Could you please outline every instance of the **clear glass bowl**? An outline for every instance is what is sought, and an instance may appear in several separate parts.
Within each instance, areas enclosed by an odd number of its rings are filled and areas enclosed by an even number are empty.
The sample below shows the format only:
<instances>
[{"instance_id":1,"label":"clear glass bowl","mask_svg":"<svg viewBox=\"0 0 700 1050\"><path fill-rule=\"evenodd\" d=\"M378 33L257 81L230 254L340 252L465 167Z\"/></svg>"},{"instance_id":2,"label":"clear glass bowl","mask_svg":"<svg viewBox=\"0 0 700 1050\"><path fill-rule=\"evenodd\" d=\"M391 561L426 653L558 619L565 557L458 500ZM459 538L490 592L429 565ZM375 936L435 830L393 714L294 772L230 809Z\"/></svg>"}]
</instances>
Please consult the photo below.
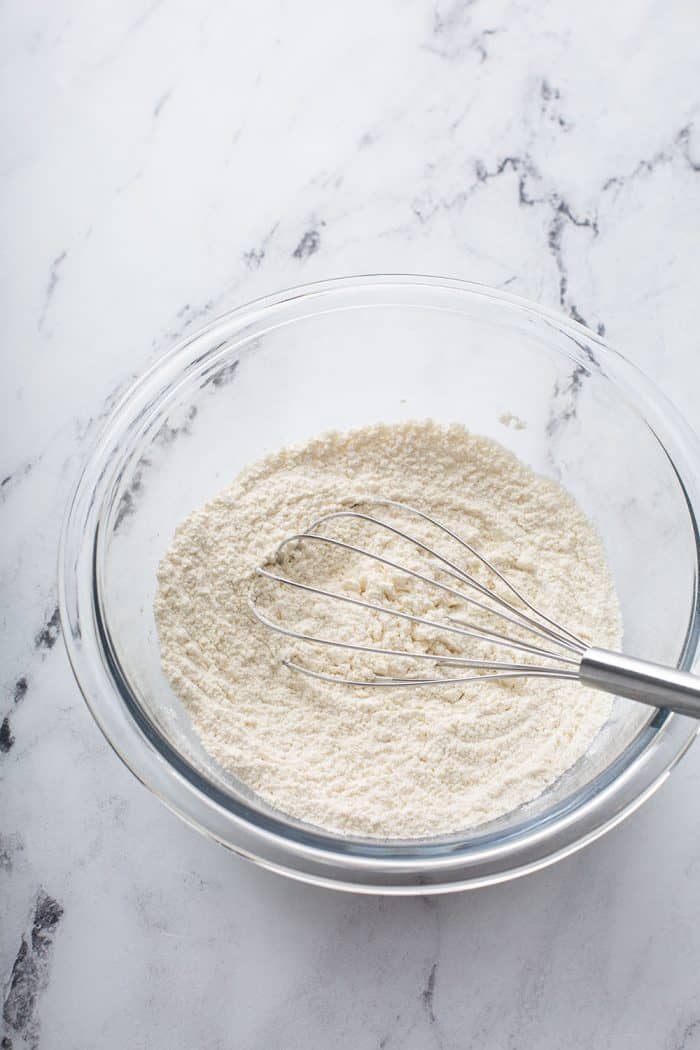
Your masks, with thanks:
<instances>
[{"instance_id":1,"label":"clear glass bowl","mask_svg":"<svg viewBox=\"0 0 700 1050\"><path fill-rule=\"evenodd\" d=\"M340 888L403 894L445 891L497 882L534 870L592 841L638 806L658 786L695 736L697 725L689 719L621 700L588 754L540 798L492 823L448 837L408 841L346 838L299 822L274 809L214 764L199 744L186 713L160 670L157 634L152 610L157 566L179 521L228 483L242 467L268 451L330 429L417 417L464 423L470 430L496 438L541 473L555 477L576 497L603 535L622 604L626 651L692 670L698 652L698 442L676 411L637 370L596 336L573 321L499 291L454 280L406 276L346 278L302 287L254 302L221 318L171 350L125 396L90 454L67 515L60 554L59 583L61 611L69 657L86 701L107 739L136 776L186 821L231 849L289 876ZM507 412L526 422L524 430L504 425Z\"/></svg>"}]
</instances>

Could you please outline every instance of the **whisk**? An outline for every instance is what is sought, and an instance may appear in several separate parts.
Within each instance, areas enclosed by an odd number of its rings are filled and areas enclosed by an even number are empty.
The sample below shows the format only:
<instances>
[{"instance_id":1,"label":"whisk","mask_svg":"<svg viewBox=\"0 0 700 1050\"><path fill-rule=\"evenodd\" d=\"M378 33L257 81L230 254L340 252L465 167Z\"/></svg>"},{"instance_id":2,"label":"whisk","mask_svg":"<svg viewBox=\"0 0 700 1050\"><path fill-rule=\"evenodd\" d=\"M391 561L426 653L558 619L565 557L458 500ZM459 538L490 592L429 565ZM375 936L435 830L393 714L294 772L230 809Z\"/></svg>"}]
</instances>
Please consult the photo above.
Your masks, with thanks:
<instances>
[{"instance_id":1,"label":"whisk","mask_svg":"<svg viewBox=\"0 0 700 1050\"><path fill-rule=\"evenodd\" d=\"M486 643L504 650L504 660L386 648L309 634L268 617L259 607L254 594L248 599L254 616L270 631L322 649L337 648L371 656L395 658L410 662L430 661L437 674L395 675L375 673L357 679L314 669L289 658L282 661L288 669L323 681L372 688L450 686L499 679L527 677L575 680L586 686L700 719L700 676L591 645L539 609L483 555L451 529L423 511L393 500L372 500L363 502L362 507L392 509L424 521L478 561L502 586L508 597L504 597L436 548L394 524L354 507L329 513L312 522L304 531L285 538L270 561L278 570L290 545L319 544L382 564L394 572L448 595L450 602L498 619L504 630L494 630L452 614L440 620L403 611L390 606L296 580L268 566L258 567L257 574L276 585L429 628L445 636L456 635L466 642ZM365 548L318 532L325 524L343 519L355 520L403 539L428 558L426 566L452 580L450 584ZM538 661L523 660L523 654Z\"/></svg>"}]
</instances>

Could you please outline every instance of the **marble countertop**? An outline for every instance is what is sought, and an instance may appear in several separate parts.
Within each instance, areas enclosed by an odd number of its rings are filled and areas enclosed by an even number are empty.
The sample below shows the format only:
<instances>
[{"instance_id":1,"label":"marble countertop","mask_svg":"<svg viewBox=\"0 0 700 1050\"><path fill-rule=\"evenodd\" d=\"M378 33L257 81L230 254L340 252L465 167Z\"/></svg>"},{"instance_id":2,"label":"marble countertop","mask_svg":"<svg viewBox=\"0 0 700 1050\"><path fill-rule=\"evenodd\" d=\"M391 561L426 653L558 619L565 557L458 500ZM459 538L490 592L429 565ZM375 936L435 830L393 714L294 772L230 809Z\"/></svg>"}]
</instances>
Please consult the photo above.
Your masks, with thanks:
<instances>
[{"instance_id":1,"label":"marble countertop","mask_svg":"<svg viewBox=\"0 0 700 1050\"><path fill-rule=\"evenodd\" d=\"M539 874L493 889L435 899L357 897L314 889L259 870L205 840L164 809L120 764L91 720L67 664L56 606L56 546L63 510L83 455L118 394L183 332L254 296L306 281L350 272L407 271L461 276L509 289L564 311L605 334L661 386L692 423L699 423L700 69L697 58L698 10L692 0L557 3L552 0L389 0L387 4L258 1L255 5L167 0L11 2L0 13L2 274L4 382L0 476L2 556L2 705L0 709L0 973L3 1001L2 1050L290 1048L619 1048L689 1050L700 1046L700 747L690 752L661 791L623 826L581 853Z\"/></svg>"}]
</instances>

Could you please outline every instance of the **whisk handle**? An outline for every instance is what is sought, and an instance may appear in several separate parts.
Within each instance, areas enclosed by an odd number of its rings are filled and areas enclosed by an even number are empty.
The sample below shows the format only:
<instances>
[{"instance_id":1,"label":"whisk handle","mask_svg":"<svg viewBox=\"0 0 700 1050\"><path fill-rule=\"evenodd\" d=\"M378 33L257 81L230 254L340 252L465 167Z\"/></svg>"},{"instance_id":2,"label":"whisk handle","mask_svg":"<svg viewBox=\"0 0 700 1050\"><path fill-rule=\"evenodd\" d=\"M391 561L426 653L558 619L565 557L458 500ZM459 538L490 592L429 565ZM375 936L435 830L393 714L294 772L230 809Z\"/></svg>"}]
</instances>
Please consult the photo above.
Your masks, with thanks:
<instances>
[{"instance_id":1,"label":"whisk handle","mask_svg":"<svg viewBox=\"0 0 700 1050\"><path fill-rule=\"evenodd\" d=\"M603 649L590 648L585 651L580 663L579 676L582 683L597 689L657 707L664 707L681 714L700 719L700 677L693 674Z\"/></svg>"}]
</instances>

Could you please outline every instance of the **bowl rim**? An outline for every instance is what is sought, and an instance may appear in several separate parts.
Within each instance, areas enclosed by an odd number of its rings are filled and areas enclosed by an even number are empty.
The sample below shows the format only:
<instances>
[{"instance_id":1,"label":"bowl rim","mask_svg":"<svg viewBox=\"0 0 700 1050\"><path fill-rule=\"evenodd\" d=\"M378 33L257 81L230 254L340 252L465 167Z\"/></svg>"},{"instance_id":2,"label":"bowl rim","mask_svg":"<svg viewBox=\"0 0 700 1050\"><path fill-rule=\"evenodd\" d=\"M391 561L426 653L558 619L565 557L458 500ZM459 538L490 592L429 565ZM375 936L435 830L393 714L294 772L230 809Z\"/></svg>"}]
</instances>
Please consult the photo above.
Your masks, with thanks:
<instances>
[{"instance_id":1,"label":"bowl rim","mask_svg":"<svg viewBox=\"0 0 700 1050\"><path fill-rule=\"evenodd\" d=\"M256 325L304 301L306 318L317 312L312 306L325 296L372 289L429 289L495 301L550 323L573 339L589 366L598 368L634 404L668 458L684 495L695 536L696 566L700 560L700 536L694 507L700 507L700 480L692 468L700 459L700 444L690 428L650 380L600 336L573 319L504 290L456 278L403 274L370 274L335 278L298 286L258 298L217 317L161 355L122 396L87 455L64 519L59 550L58 589L64 640L72 670L91 713L111 746L132 772L170 808L202 833L264 866L302 880L341 889L400 894L444 892L504 881L544 866L583 847L621 821L657 789L692 742L700 726L691 719L660 710L618 758L590 783L600 789L525 831L518 826L507 836L480 846L476 838L465 852L457 843L435 852L429 840L416 840L406 848L379 840L346 839L321 830L299 833L282 819L264 817L255 809L230 800L183 759L144 714L130 690L111 643L99 587L100 511L119 465L117 438L158 403L150 389L190 359L194 346L233 326L234 331L207 349L205 357L251 339ZM697 659L700 642L700 611L696 570L691 617L679 666L689 670Z\"/></svg>"}]
</instances>

